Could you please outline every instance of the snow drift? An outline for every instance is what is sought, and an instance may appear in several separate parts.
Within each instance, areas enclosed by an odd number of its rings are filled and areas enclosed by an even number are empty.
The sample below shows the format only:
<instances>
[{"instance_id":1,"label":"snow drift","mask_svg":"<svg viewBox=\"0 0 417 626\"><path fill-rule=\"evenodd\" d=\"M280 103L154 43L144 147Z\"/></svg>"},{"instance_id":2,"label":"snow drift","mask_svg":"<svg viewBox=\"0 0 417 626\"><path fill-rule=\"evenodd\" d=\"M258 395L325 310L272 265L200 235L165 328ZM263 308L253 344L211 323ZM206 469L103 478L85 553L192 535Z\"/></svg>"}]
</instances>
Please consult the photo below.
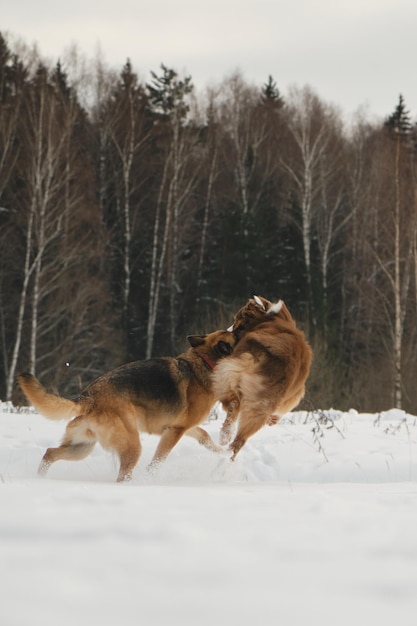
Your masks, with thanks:
<instances>
[{"instance_id":1,"label":"snow drift","mask_svg":"<svg viewBox=\"0 0 417 626\"><path fill-rule=\"evenodd\" d=\"M277 427L266 427L250 439L234 463L207 451L192 440L182 439L155 477L146 477L144 470L154 451L157 438L142 436L143 453L130 484L116 485L117 462L98 446L86 461L55 463L45 481L36 477L37 466L46 447L59 443L65 424L50 422L30 410L15 413L10 405L0 404L0 572L1 582L0 623L9 626L61 626L168 625L192 626L246 624L276 625L392 623L414 624L417 607L417 482L417 418L396 410L374 415L334 411L289 413ZM221 421L213 419L205 426L216 440Z\"/></svg>"}]
</instances>

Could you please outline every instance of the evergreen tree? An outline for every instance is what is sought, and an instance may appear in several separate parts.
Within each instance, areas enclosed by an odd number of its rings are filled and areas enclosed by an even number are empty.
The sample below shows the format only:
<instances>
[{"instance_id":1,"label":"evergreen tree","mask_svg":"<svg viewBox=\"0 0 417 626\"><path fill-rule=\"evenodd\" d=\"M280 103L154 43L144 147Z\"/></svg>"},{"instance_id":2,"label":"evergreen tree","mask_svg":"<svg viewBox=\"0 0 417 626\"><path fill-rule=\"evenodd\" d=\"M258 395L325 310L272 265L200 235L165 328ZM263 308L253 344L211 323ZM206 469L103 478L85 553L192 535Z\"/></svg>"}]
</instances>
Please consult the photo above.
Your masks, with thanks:
<instances>
[{"instance_id":1,"label":"evergreen tree","mask_svg":"<svg viewBox=\"0 0 417 626\"><path fill-rule=\"evenodd\" d=\"M161 64L162 75L158 76L155 72L151 72L152 81L146 85L148 91L153 112L168 118L174 113L178 119L184 119L189 111L189 106L186 100L186 96L193 91L193 87L192 80L190 76L185 77L184 80L180 80L176 71L167 67L163 64Z\"/></svg>"},{"instance_id":2,"label":"evergreen tree","mask_svg":"<svg viewBox=\"0 0 417 626\"><path fill-rule=\"evenodd\" d=\"M403 96L400 93L398 103L395 110L386 120L385 125L388 129L403 136L409 135L412 127L410 118L410 114L405 105Z\"/></svg>"},{"instance_id":3,"label":"evergreen tree","mask_svg":"<svg viewBox=\"0 0 417 626\"><path fill-rule=\"evenodd\" d=\"M284 107L285 103L277 87L276 83L270 74L267 81L263 86L261 90L261 100L262 104L268 107L275 109L280 109Z\"/></svg>"},{"instance_id":4,"label":"evergreen tree","mask_svg":"<svg viewBox=\"0 0 417 626\"><path fill-rule=\"evenodd\" d=\"M55 86L57 92L61 94L63 98L69 99L72 91L68 83L68 77L63 69L60 61L59 60L51 74L51 84Z\"/></svg>"}]
</instances>

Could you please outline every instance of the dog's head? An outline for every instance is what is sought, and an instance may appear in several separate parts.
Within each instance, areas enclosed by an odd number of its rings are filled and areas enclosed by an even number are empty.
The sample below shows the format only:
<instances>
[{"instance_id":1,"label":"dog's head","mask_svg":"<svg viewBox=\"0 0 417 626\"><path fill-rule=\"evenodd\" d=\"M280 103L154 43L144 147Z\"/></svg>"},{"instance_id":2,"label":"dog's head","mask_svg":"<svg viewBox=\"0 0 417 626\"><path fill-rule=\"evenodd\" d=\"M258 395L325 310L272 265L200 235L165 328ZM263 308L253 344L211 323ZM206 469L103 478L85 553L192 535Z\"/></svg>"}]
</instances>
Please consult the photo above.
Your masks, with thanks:
<instances>
[{"instance_id":1,"label":"dog's head","mask_svg":"<svg viewBox=\"0 0 417 626\"><path fill-rule=\"evenodd\" d=\"M236 314L232 325L228 330L239 339L244 333L249 332L258 325L265 322L271 321L278 318L287 322L295 324L293 319L288 309L282 299L275 303L261 296L253 296Z\"/></svg>"},{"instance_id":2,"label":"dog's head","mask_svg":"<svg viewBox=\"0 0 417 626\"><path fill-rule=\"evenodd\" d=\"M186 337L191 346L191 349L195 349L198 354L206 356L208 360L215 364L220 359L230 355L233 351L234 347L237 343L237 339L234 334L224 330L219 330L208 334L202 335L190 335Z\"/></svg>"}]
</instances>

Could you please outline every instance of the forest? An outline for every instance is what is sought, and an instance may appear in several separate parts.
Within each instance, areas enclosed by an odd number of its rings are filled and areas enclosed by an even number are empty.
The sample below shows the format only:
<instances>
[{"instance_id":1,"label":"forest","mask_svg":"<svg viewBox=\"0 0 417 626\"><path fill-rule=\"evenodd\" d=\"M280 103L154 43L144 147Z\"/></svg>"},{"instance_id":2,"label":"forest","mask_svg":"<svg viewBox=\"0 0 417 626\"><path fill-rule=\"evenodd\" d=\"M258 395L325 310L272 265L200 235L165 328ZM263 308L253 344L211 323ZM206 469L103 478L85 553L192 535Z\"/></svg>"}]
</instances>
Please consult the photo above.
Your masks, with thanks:
<instances>
[{"instance_id":1,"label":"forest","mask_svg":"<svg viewBox=\"0 0 417 626\"><path fill-rule=\"evenodd\" d=\"M141 79L128 59L118 72L98 60L87 63L75 49L64 59L46 63L32 48L12 45L4 33L0 37L0 400L22 401L15 383L17 372L31 370L50 388L74 396L93 378L125 361L179 353L186 348L186 336L229 326L236 311L254 294L284 300L313 347L314 362L302 408L336 408L375 412L396 406L412 413L417 401L414 367L417 353L417 129L401 95L393 93L393 106L383 121L371 122L363 114L347 125L338 108L323 101L311 86L293 87L283 96L273 76L266 76L263 86L250 85L238 71L197 95L192 79L165 65L149 69L149 80Z\"/></svg>"}]
</instances>

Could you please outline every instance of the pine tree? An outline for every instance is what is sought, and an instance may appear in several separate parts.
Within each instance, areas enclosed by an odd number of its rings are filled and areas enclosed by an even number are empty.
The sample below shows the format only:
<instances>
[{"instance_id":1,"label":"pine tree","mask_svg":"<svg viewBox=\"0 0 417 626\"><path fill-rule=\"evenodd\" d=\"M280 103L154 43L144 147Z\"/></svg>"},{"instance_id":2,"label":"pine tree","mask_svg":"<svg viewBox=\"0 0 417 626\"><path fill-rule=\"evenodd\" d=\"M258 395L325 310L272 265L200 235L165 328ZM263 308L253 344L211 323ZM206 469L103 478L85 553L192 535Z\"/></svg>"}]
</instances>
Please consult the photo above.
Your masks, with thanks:
<instances>
[{"instance_id":1,"label":"pine tree","mask_svg":"<svg viewBox=\"0 0 417 626\"><path fill-rule=\"evenodd\" d=\"M180 80L176 71L167 67L163 64L161 64L162 75L158 76L155 72L151 72L152 82L146 85L154 112L168 118L174 113L178 119L184 119L189 110L189 107L186 101L186 96L193 91L193 87L192 80L190 76L185 77L184 80Z\"/></svg>"},{"instance_id":2,"label":"pine tree","mask_svg":"<svg viewBox=\"0 0 417 626\"><path fill-rule=\"evenodd\" d=\"M281 109L285 104L284 100L281 95L277 87L276 83L270 74L267 81L263 86L261 90L261 100L262 104L275 109Z\"/></svg>"},{"instance_id":3,"label":"pine tree","mask_svg":"<svg viewBox=\"0 0 417 626\"><path fill-rule=\"evenodd\" d=\"M395 110L387 119L384 125L390 130L397 134L404 136L409 135L411 130L412 126L410 119L410 114L407 110L405 105L403 96L400 93L398 104Z\"/></svg>"}]
</instances>

